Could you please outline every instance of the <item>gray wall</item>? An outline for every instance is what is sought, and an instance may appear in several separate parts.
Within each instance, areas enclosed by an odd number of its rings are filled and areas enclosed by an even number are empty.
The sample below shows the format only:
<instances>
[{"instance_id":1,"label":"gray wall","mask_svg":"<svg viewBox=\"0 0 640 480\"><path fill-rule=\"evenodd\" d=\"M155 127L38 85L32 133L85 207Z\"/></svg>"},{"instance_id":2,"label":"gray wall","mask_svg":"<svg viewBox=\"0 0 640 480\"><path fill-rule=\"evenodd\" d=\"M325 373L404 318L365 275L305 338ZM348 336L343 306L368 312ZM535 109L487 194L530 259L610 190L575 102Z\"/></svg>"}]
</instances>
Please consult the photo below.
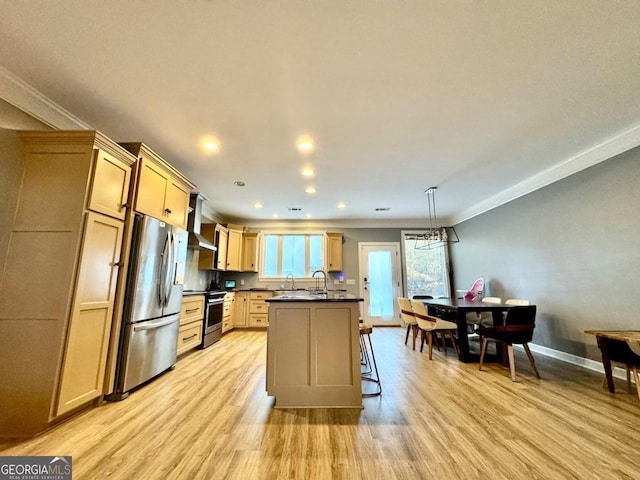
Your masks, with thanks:
<instances>
[{"instance_id":1,"label":"gray wall","mask_svg":"<svg viewBox=\"0 0 640 480\"><path fill-rule=\"evenodd\" d=\"M455 288L468 288L476 277L483 277L488 284L487 294L508 298L527 298L539 306L534 343L587 358L600 359L593 336L584 334L585 329L640 329L640 318L636 306L637 283L640 271L640 147L638 147L456 226L461 242L451 248Z\"/></svg>"}]
</instances>

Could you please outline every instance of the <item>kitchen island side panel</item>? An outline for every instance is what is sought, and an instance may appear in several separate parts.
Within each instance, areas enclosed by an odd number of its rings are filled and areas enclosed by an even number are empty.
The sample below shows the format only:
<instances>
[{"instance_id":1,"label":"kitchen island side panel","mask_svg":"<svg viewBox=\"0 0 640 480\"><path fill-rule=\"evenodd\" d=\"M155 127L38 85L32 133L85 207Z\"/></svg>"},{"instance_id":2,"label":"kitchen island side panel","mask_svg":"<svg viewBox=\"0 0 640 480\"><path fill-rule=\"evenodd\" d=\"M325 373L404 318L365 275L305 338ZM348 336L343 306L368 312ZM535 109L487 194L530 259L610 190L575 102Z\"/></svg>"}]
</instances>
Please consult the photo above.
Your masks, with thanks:
<instances>
[{"instance_id":1,"label":"kitchen island side panel","mask_svg":"<svg viewBox=\"0 0 640 480\"><path fill-rule=\"evenodd\" d=\"M323 355L316 364L314 380L315 386L353 386L354 382L353 370L345 367L345 365L351 365L353 361L352 355L354 351L353 340L351 329L351 309L347 307L333 307L316 309L315 325L317 329L314 337L316 342L315 351L320 352L330 352L330 355Z\"/></svg>"},{"instance_id":2,"label":"kitchen island side panel","mask_svg":"<svg viewBox=\"0 0 640 480\"><path fill-rule=\"evenodd\" d=\"M362 408L359 351L359 312L356 302L332 302L296 301L280 303L270 303L267 351L267 393L277 398L274 406L284 408L341 408Z\"/></svg>"}]
</instances>

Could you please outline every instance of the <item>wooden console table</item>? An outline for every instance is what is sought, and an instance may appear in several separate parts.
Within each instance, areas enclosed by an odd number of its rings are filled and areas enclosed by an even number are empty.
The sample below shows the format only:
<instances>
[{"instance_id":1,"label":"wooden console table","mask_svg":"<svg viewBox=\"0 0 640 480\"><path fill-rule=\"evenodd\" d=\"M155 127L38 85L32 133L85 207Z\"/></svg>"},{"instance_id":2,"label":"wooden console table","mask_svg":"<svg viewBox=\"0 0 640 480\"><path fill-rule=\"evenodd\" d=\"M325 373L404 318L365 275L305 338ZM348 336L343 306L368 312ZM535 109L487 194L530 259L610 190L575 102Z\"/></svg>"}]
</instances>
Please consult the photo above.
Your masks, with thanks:
<instances>
[{"instance_id":1,"label":"wooden console table","mask_svg":"<svg viewBox=\"0 0 640 480\"><path fill-rule=\"evenodd\" d=\"M632 368L639 399L640 399L640 384L638 370L640 363L640 330L586 330L585 333L595 335L599 349L600 349L609 392L614 393L615 389L613 379L611 361L620 362Z\"/></svg>"}]
</instances>

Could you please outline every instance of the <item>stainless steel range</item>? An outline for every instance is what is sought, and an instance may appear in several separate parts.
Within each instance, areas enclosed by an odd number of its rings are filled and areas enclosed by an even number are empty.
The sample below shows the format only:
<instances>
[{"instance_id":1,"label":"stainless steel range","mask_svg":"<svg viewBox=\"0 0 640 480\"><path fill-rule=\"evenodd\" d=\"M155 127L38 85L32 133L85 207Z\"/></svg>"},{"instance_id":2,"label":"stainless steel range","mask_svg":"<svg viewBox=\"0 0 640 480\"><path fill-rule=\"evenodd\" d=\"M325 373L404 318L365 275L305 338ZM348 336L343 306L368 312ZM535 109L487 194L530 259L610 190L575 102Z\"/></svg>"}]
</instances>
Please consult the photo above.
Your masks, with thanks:
<instances>
[{"instance_id":1,"label":"stainless steel range","mask_svg":"<svg viewBox=\"0 0 640 480\"><path fill-rule=\"evenodd\" d=\"M205 293L205 306L203 330L203 341L200 348L206 348L221 339L222 333L223 307L225 292L223 291L211 291Z\"/></svg>"}]
</instances>

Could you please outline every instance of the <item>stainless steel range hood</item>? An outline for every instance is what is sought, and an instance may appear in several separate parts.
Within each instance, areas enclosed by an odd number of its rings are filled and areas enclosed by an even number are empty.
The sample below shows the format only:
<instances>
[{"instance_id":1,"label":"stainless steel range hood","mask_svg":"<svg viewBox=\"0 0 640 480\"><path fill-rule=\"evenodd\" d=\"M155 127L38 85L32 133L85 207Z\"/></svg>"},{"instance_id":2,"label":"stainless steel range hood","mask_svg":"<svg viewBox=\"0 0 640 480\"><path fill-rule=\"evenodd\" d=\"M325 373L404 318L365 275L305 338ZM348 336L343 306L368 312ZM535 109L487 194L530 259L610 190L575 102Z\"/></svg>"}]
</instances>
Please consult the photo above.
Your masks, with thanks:
<instances>
[{"instance_id":1,"label":"stainless steel range hood","mask_svg":"<svg viewBox=\"0 0 640 480\"><path fill-rule=\"evenodd\" d=\"M216 246L203 236L200 234L202 209L202 204L205 199L205 197L200 194L192 194L190 197L190 204L191 211L188 217L187 229L189 233L188 242L188 248L193 249L217 250Z\"/></svg>"}]
</instances>

